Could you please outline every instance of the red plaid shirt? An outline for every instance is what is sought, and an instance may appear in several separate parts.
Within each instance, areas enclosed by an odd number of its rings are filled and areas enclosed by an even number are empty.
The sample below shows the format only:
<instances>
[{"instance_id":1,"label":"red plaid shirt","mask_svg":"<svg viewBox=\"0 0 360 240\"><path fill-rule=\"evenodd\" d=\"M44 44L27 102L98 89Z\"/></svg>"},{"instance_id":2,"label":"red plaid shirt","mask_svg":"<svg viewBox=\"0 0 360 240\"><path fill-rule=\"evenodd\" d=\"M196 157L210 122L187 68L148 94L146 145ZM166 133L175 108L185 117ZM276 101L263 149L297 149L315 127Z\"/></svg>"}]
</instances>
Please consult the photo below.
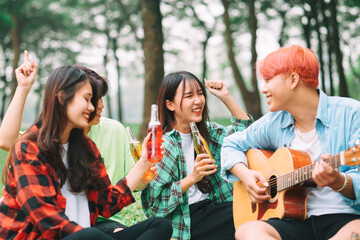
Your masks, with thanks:
<instances>
[{"instance_id":1,"label":"red plaid shirt","mask_svg":"<svg viewBox=\"0 0 360 240\"><path fill-rule=\"evenodd\" d=\"M71 222L65 214L66 198L62 196L59 179L54 169L50 163L51 159L47 158L39 149L37 143L27 140L20 140L15 145L12 153L8 177L0 201L0 239L59 239L82 229L82 227L75 222ZM98 161L99 169L99 174L102 180L102 189L92 189L87 192L87 197L89 205L90 217L90 221L93 227L99 214L105 217L109 217L119 211L124 207L135 201L128 186L125 178L121 179L115 186L111 185L109 178L99 152L95 144L88 138L89 145L94 153L94 159L90 159L94 164ZM30 131L36 131L37 129L34 125Z\"/></svg>"}]
</instances>

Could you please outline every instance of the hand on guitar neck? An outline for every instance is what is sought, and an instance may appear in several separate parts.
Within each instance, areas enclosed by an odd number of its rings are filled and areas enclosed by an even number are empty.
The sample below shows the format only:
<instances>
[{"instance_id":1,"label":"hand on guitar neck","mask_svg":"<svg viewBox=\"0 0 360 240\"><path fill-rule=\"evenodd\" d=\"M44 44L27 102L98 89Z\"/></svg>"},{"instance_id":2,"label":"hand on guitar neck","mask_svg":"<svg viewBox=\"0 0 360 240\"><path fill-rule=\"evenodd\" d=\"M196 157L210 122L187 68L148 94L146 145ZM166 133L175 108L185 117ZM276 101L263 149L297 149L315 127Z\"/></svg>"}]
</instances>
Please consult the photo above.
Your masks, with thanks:
<instances>
[{"instance_id":1,"label":"hand on guitar neck","mask_svg":"<svg viewBox=\"0 0 360 240\"><path fill-rule=\"evenodd\" d=\"M339 189L344 185L345 181L345 177L344 175L339 173L338 169L332 167L327 163L323 160L329 159L331 156L330 154L326 154L321 156L322 160L316 163L315 164L312 175L312 178L317 185L321 187L329 186L332 189ZM347 187L343 189L344 190L340 193L351 199L355 199L356 197L353 188L352 180L350 176L348 176L348 182L349 180Z\"/></svg>"}]
</instances>

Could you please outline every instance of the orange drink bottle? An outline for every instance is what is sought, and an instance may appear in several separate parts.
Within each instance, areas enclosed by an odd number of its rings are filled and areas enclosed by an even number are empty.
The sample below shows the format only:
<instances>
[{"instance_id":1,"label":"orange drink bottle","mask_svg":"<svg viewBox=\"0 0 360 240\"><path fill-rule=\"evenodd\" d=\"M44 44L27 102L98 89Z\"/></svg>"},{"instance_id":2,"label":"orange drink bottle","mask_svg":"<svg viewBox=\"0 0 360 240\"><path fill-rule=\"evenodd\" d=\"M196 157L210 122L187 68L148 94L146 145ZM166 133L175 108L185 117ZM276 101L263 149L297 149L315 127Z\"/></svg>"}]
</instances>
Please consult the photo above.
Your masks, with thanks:
<instances>
[{"instance_id":1,"label":"orange drink bottle","mask_svg":"<svg viewBox=\"0 0 360 240\"><path fill-rule=\"evenodd\" d=\"M190 122L190 126L192 134L194 147L196 154L202 154L204 153L209 155L209 158L213 159L210 152L207 142L205 140L201 135L197 127L195 122Z\"/></svg>"},{"instance_id":2,"label":"orange drink bottle","mask_svg":"<svg viewBox=\"0 0 360 240\"><path fill-rule=\"evenodd\" d=\"M151 132L151 136L147 144L148 156L148 160L151 162L156 163L161 161L163 157L161 146L162 146L162 130L160 122L158 116L158 106L154 103L151 107L151 116L150 121L148 125L148 133Z\"/></svg>"},{"instance_id":3,"label":"orange drink bottle","mask_svg":"<svg viewBox=\"0 0 360 240\"><path fill-rule=\"evenodd\" d=\"M133 133L130 127L126 127L126 129L129 135L131 140L129 144L130 151L135 163L140 160L142 150L142 146ZM142 180L145 180L150 177L153 177L155 173L149 168L142 178Z\"/></svg>"}]
</instances>

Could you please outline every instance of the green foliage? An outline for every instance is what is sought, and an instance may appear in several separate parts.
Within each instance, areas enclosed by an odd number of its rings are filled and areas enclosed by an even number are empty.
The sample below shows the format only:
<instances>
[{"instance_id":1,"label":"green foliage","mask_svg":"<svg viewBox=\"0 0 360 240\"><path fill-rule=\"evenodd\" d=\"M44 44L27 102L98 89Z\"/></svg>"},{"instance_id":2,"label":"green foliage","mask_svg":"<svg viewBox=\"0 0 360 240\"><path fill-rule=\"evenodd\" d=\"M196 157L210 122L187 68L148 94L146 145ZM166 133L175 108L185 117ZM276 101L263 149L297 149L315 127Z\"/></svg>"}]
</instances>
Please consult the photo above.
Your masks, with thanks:
<instances>
[{"instance_id":1,"label":"green foliage","mask_svg":"<svg viewBox=\"0 0 360 240\"><path fill-rule=\"evenodd\" d=\"M0 13L0 22L1 26L8 25L6 26L11 26L12 24L12 22L11 15L9 14Z\"/></svg>"},{"instance_id":2,"label":"green foliage","mask_svg":"<svg viewBox=\"0 0 360 240\"><path fill-rule=\"evenodd\" d=\"M7 21L17 18L17 26L12 23L18 29L20 41L20 52L22 53L25 48L36 55L35 59L39 67L38 76L35 84L39 100L42 93L42 88L47 77L57 66L68 64L74 64L80 49L71 48L71 42L77 41L80 47L83 40L76 37L82 32L82 28L76 24L76 10L64 4L50 0L28 0L20 1L2 0L0 3L0 8L3 12L0 13ZM11 28L8 23L4 28L1 28L0 33L1 50L4 54L0 56L0 63L3 62L4 66L0 64L0 68L4 69L8 66L12 66L13 52ZM0 72L0 76L5 84L11 81L11 75ZM4 94L5 88L0 91Z\"/></svg>"},{"instance_id":3,"label":"green foliage","mask_svg":"<svg viewBox=\"0 0 360 240\"><path fill-rule=\"evenodd\" d=\"M132 204L121 210L121 214L123 218L123 222L121 222L127 226L131 226L142 221L146 220L147 218L144 213L142 208L141 201L141 192L134 192L133 195L136 201Z\"/></svg>"},{"instance_id":4,"label":"green foliage","mask_svg":"<svg viewBox=\"0 0 360 240\"><path fill-rule=\"evenodd\" d=\"M7 156L7 152L3 150L0 147L0 172L2 175L2 171L6 161ZM0 179L0 189L3 189L3 184L1 178Z\"/></svg>"},{"instance_id":5,"label":"green foliage","mask_svg":"<svg viewBox=\"0 0 360 240\"><path fill-rule=\"evenodd\" d=\"M360 57L359 57L356 63L356 66L352 66L350 62L350 70L347 74L346 77L349 90L349 96L355 99L360 100Z\"/></svg>"}]
</instances>

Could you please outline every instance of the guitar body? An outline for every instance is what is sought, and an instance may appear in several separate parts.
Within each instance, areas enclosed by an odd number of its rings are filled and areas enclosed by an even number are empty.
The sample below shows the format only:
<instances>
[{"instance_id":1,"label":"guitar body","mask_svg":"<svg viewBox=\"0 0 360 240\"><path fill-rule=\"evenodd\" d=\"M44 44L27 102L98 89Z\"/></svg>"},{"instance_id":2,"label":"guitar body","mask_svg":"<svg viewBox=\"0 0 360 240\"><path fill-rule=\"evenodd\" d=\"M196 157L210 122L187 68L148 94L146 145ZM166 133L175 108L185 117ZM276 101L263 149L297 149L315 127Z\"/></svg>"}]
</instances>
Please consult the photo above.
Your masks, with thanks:
<instances>
[{"instance_id":1,"label":"guitar body","mask_svg":"<svg viewBox=\"0 0 360 240\"><path fill-rule=\"evenodd\" d=\"M246 154L248 161L249 169L258 171L262 173L269 183L270 184L269 191L271 198L267 201L259 204L253 203L251 201L244 184L240 180L234 184L233 207L234 224L236 228L244 223L255 220L266 220L270 218L295 218L303 220L306 216L306 207L307 191L302 187L298 185L279 192L277 191L276 184L277 177L291 172L306 165L312 164L312 160L310 154L306 152L284 148L280 148L275 152L264 150L254 149L250 149Z\"/></svg>"}]
</instances>

